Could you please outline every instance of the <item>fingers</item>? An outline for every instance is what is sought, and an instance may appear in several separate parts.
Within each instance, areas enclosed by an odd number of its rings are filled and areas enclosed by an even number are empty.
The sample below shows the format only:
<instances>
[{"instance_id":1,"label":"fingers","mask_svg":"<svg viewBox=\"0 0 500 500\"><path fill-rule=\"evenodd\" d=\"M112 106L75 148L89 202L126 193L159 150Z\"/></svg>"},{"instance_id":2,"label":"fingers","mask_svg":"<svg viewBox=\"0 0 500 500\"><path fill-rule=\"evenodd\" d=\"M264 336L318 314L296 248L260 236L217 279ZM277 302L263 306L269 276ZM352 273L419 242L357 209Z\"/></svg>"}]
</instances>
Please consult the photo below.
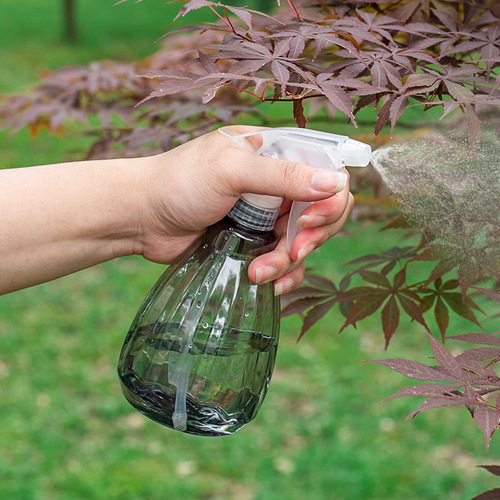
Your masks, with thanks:
<instances>
[{"instance_id":1,"label":"fingers","mask_svg":"<svg viewBox=\"0 0 500 500\"><path fill-rule=\"evenodd\" d=\"M306 213L297 221L301 229L293 241L290 251L290 256L293 261L301 261L307 257L312 251L322 245L340 231L352 211L354 204L354 197L346 188L344 191L326 200L320 201L313 204L305 210Z\"/></svg>"},{"instance_id":2,"label":"fingers","mask_svg":"<svg viewBox=\"0 0 500 500\"><path fill-rule=\"evenodd\" d=\"M354 205L354 198L346 186L342 192L325 200L315 202L305 210L301 224L301 229L293 242L291 252L287 251L286 238L287 215L280 217L276 226L276 232L282 236L275 250L257 258L249 265L249 276L252 281L258 284L274 281L275 294L280 295L288 292L299 286L304 276L304 261L311 252L323 244L329 239L339 232L351 212Z\"/></svg>"},{"instance_id":3,"label":"fingers","mask_svg":"<svg viewBox=\"0 0 500 500\"><path fill-rule=\"evenodd\" d=\"M304 278L305 270L305 264L302 262L294 269L280 278L274 281L274 291L275 295L282 295L289 292L298 287Z\"/></svg>"},{"instance_id":4,"label":"fingers","mask_svg":"<svg viewBox=\"0 0 500 500\"><path fill-rule=\"evenodd\" d=\"M277 296L290 291L300 285L304 275L304 266L303 262L296 262L292 261L286 247L286 238L281 238L277 246L273 251L258 257L251 262L248 273L251 281L257 284L261 284L274 281L274 291Z\"/></svg>"}]
</instances>

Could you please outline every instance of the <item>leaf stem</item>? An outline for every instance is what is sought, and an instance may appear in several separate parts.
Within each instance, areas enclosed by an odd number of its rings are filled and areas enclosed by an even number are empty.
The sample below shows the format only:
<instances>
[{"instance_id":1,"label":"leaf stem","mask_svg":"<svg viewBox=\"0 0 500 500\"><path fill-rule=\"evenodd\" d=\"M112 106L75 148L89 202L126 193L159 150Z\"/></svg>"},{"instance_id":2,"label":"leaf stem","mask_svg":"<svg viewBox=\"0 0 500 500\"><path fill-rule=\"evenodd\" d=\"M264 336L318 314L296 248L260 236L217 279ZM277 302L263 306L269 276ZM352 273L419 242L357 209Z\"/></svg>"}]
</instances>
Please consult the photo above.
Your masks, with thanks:
<instances>
[{"instance_id":1,"label":"leaf stem","mask_svg":"<svg viewBox=\"0 0 500 500\"><path fill-rule=\"evenodd\" d=\"M303 20L297 10L295 6L294 5L292 0L287 0L287 2L290 7L299 21L302 22L303 22Z\"/></svg>"}]
</instances>

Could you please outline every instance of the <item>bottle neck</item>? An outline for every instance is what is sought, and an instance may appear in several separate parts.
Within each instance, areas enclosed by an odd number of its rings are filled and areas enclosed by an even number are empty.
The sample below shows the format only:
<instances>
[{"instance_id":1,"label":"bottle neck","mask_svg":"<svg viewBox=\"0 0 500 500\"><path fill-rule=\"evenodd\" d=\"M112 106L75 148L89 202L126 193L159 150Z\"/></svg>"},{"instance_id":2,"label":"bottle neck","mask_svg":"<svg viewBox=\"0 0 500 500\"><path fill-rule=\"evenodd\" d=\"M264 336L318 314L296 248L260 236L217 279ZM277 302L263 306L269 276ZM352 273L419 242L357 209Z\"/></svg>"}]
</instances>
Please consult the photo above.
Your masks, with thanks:
<instances>
[{"instance_id":1,"label":"bottle neck","mask_svg":"<svg viewBox=\"0 0 500 500\"><path fill-rule=\"evenodd\" d=\"M240 198L235 204L228 214L228 217L237 223L251 230L262 232L273 231L279 212L280 208L264 208L249 202L243 198Z\"/></svg>"},{"instance_id":2,"label":"bottle neck","mask_svg":"<svg viewBox=\"0 0 500 500\"><path fill-rule=\"evenodd\" d=\"M272 231L261 231L248 228L236 222L227 215L225 218L209 228L201 243L208 243L207 251L214 249L218 251L235 257L239 256L251 260L257 256L270 251L274 249L277 243L277 239L275 235Z\"/></svg>"}]
</instances>

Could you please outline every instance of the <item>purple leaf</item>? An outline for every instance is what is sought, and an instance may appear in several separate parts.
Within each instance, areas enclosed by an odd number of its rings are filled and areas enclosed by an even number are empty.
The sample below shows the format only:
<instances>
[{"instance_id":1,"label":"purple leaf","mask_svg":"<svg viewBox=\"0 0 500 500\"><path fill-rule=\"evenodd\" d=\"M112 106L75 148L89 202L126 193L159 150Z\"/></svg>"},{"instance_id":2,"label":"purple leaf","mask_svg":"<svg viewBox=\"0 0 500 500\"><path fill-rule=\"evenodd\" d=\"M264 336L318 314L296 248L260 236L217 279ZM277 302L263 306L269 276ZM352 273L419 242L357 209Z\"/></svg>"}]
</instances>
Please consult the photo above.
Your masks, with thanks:
<instances>
[{"instance_id":1,"label":"purple leaf","mask_svg":"<svg viewBox=\"0 0 500 500\"><path fill-rule=\"evenodd\" d=\"M415 379L425 381L448 382L455 383L459 382L456 377L440 371L438 367L425 365L425 364L415 361L396 358L396 359L379 360L367 361L378 363L388 367L397 372L411 379Z\"/></svg>"},{"instance_id":2,"label":"purple leaf","mask_svg":"<svg viewBox=\"0 0 500 500\"><path fill-rule=\"evenodd\" d=\"M388 80L386 72L384 67L382 63L376 60L372 65L370 70L371 76L371 82L373 86L380 88L384 88L387 86Z\"/></svg>"},{"instance_id":3,"label":"purple leaf","mask_svg":"<svg viewBox=\"0 0 500 500\"><path fill-rule=\"evenodd\" d=\"M442 298L438 295L434 309L434 315L440 331L442 337L444 336L448 328L449 324L449 312Z\"/></svg>"},{"instance_id":4,"label":"purple leaf","mask_svg":"<svg viewBox=\"0 0 500 500\"><path fill-rule=\"evenodd\" d=\"M471 499L472 500L500 500L500 488L496 488L489 490Z\"/></svg>"},{"instance_id":5,"label":"purple leaf","mask_svg":"<svg viewBox=\"0 0 500 500\"><path fill-rule=\"evenodd\" d=\"M457 361L461 364L470 368L467 364L471 362L475 362L482 361L490 359L498 358L500 355L500 346L498 347L483 347L475 348L467 350L460 354L456 356Z\"/></svg>"},{"instance_id":6,"label":"purple leaf","mask_svg":"<svg viewBox=\"0 0 500 500\"><path fill-rule=\"evenodd\" d=\"M229 5L225 5L225 8L237 16L248 28L251 33L253 28L252 23L253 19L251 14L249 10L242 8L234 7Z\"/></svg>"},{"instance_id":7,"label":"purple leaf","mask_svg":"<svg viewBox=\"0 0 500 500\"><path fill-rule=\"evenodd\" d=\"M301 314L322 302L322 300L314 297L307 297L294 300L284 307L281 312L281 316L284 317L294 314Z\"/></svg>"},{"instance_id":8,"label":"purple leaf","mask_svg":"<svg viewBox=\"0 0 500 500\"><path fill-rule=\"evenodd\" d=\"M390 117L390 111L392 104L396 98L396 94L392 94L386 101L383 105L378 114L375 125L374 133L377 135L379 134L388 121Z\"/></svg>"},{"instance_id":9,"label":"purple leaf","mask_svg":"<svg viewBox=\"0 0 500 500\"><path fill-rule=\"evenodd\" d=\"M286 92L286 86L288 82L290 77L290 73L286 66L277 60L273 60L271 64L271 68L274 76L282 88L282 97L284 97Z\"/></svg>"},{"instance_id":10,"label":"purple leaf","mask_svg":"<svg viewBox=\"0 0 500 500\"><path fill-rule=\"evenodd\" d=\"M448 339L453 339L476 344L481 344L493 346L500 346L500 338L495 335L499 334L474 333L470 333L466 334L445 337Z\"/></svg>"},{"instance_id":11,"label":"purple leaf","mask_svg":"<svg viewBox=\"0 0 500 500\"><path fill-rule=\"evenodd\" d=\"M261 59L244 59L246 60L237 61L229 70L230 73L241 75L244 75L258 71L268 61Z\"/></svg>"},{"instance_id":12,"label":"purple leaf","mask_svg":"<svg viewBox=\"0 0 500 500\"><path fill-rule=\"evenodd\" d=\"M496 430L500 420L500 411L496 409L491 408L485 405L480 405L474 412L474 420L485 436L486 442L486 449L490 448L489 447L492 436L495 431Z\"/></svg>"},{"instance_id":13,"label":"purple leaf","mask_svg":"<svg viewBox=\"0 0 500 500\"><path fill-rule=\"evenodd\" d=\"M386 294L375 293L370 296L366 296L361 299L356 300L349 309L346 320L339 333L343 331L347 326L355 323L371 315L381 307L387 296Z\"/></svg>"},{"instance_id":14,"label":"purple leaf","mask_svg":"<svg viewBox=\"0 0 500 500\"><path fill-rule=\"evenodd\" d=\"M200 9L204 7L211 6L219 6L222 4L204 0L191 0L182 7L177 15L174 20L177 20L180 16L184 16L188 13L192 11Z\"/></svg>"},{"instance_id":15,"label":"purple leaf","mask_svg":"<svg viewBox=\"0 0 500 500\"><path fill-rule=\"evenodd\" d=\"M450 94L457 102L461 103L465 103L471 101L474 97L474 93L469 89L463 86L453 82L446 80L445 84Z\"/></svg>"},{"instance_id":16,"label":"purple leaf","mask_svg":"<svg viewBox=\"0 0 500 500\"><path fill-rule=\"evenodd\" d=\"M391 121L391 136L393 135L394 129L397 121L402 115L408 106L409 102L407 97L401 96L394 100L390 106L389 113Z\"/></svg>"},{"instance_id":17,"label":"purple leaf","mask_svg":"<svg viewBox=\"0 0 500 500\"><path fill-rule=\"evenodd\" d=\"M450 352L439 342L431 335L428 333L429 339L430 337L432 351L435 359L444 370L449 374L454 377L458 380L461 380L462 374L462 368L460 364Z\"/></svg>"},{"instance_id":18,"label":"purple leaf","mask_svg":"<svg viewBox=\"0 0 500 500\"><path fill-rule=\"evenodd\" d=\"M215 73L219 72L219 70L216 64L208 57L202 52L198 49L198 58L203 67L207 73Z\"/></svg>"},{"instance_id":19,"label":"purple leaf","mask_svg":"<svg viewBox=\"0 0 500 500\"><path fill-rule=\"evenodd\" d=\"M326 314L329 312L335 303L335 300L330 300L311 309L307 314L304 320L301 332L296 342L300 341L305 332L309 329Z\"/></svg>"},{"instance_id":20,"label":"purple leaf","mask_svg":"<svg viewBox=\"0 0 500 500\"><path fill-rule=\"evenodd\" d=\"M423 411L440 408L452 406L460 406L464 405L469 404L473 405L477 401L463 398L459 398L444 396L436 396L438 397L433 397L427 400L416 410L409 414L407 418L408 420L412 419L417 415Z\"/></svg>"},{"instance_id":21,"label":"purple leaf","mask_svg":"<svg viewBox=\"0 0 500 500\"><path fill-rule=\"evenodd\" d=\"M392 295L387 302L383 309L381 314L382 320L382 324L385 340L386 349L388 347L391 339L399 324L400 312L394 295Z\"/></svg>"},{"instance_id":22,"label":"purple leaf","mask_svg":"<svg viewBox=\"0 0 500 500\"><path fill-rule=\"evenodd\" d=\"M350 118L353 124L357 126L353 113L352 101L347 92L346 92L340 88L332 86L326 84L322 84L321 88L324 94L328 100L334 107L338 109Z\"/></svg>"},{"instance_id":23,"label":"purple leaf","mask_svg":"<svg viewBox=\"0 0 500 500\"><path fill-rule=\"evenodd\" d=\"M479 467L486 469L489 472L494 475L499 476L500 476L500 465L480 465Z\"/></svg>"},{"instance_id":24,"label":"purple leaf","mask_svg":"<svg viewBox=\"0 0 500 500\"><path fill-rule=\"evenodd\" d=\"M491 290L483 288L477 287L470 287L479 291L490 298L491 299L495 301L500 302L500 294Z\"/></svg>"},{"instance_id":25,"label":"purple leaf","mask_svg":"<svg viewBox=\"0 0 500 500\"><path fill-rule=\"evenodd\" d=\"M363 279L368 282L384 288L391 289L391 284L388 279L384 274L372 271L363 271L359 273Z\"/></svg>"},{"instance_id":26,"label":"purple leaf","mask_svg":"<svg viewBox=\"0 0 500 500\"><path fill-rule=\"evenodd\" d=\"M398 397L414 397L412 396L428 397L439 396L445 394L450 397L454 397L451 392L458 389L462 386L460 385L448 385L432 383L427 384L421 384L409 387L406 387L400 390L396 393L390 396L383 400L383 402Z\"/></svg>"}]
</instances>

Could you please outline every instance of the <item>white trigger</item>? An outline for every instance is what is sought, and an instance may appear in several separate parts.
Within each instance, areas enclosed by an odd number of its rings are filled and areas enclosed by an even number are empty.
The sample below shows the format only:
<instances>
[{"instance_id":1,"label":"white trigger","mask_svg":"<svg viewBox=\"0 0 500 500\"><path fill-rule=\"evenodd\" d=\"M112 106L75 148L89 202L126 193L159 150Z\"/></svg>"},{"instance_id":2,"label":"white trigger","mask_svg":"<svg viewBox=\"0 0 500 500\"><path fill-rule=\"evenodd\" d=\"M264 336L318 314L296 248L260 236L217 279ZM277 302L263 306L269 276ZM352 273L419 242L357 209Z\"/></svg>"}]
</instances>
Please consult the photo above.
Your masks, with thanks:
<instances>
[{"instance_id":1,"label":"white trigger","mask_svg":"<svg viewBox=\"0 0 500 500\"><path fill-rule=\"evenodd\" d=\"M293 241L299 232L301 228L297 225L297 221L300 217L305 209L310 206L311 202L294 201L289 214L289 218L287 230L287 246L288 252L290 252Z\"/></svg>"}]
</instances>

